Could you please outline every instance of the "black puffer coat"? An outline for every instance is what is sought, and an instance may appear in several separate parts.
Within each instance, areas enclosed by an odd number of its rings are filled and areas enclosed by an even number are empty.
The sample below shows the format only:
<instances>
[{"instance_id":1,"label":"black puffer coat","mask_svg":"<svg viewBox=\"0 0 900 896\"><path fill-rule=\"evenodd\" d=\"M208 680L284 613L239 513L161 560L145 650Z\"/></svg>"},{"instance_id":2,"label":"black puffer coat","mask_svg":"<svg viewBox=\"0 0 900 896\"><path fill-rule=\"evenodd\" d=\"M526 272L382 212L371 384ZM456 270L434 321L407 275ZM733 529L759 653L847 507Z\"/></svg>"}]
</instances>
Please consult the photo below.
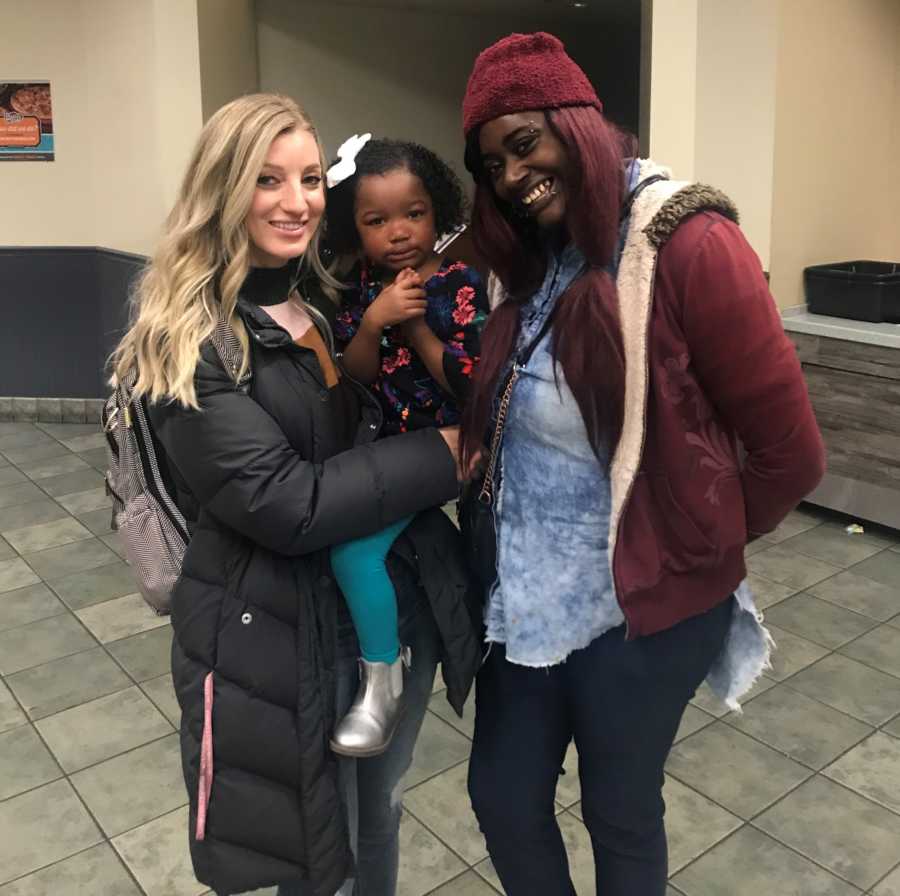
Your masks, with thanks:
<instances>
[{"instance_id":1,"label":"black puffer coat","mask_svg":"<svg viewBox=\"0 0 900 896\"><path fill-rule=\"evenodd\" d=\"M167 455L180 503L196 521L172 604L174 684L182 710L181 738L184 773L190 799L191 853L197 878L223 895L306 878L322 896L334 893L353 867L337 788L336 759L327 745L334 722L333 676L341 598L331 573L327 547L376 531L408 514L422 511L399 540L388 569L422 583L445 643L443 668L451 703L460 712L479 661L477 598L465 574L456 530L437 506L455 496L457 487L453 460L437 430L423 430L374 442L380 423L379 405L360 387L361 415L355 448L336 454L323 376L313 352L293 345L288 334L243 300L240 309L251 336L252 379L248 388L236 388L210 345L205 347L195 377L201 412L161 404L151 408L151 422ZM202 798L201 753L206 749L203 771L213 770L208 801ZM323 296L315 304L327 313L332 307Z\"/></svg>"}]
</instances>

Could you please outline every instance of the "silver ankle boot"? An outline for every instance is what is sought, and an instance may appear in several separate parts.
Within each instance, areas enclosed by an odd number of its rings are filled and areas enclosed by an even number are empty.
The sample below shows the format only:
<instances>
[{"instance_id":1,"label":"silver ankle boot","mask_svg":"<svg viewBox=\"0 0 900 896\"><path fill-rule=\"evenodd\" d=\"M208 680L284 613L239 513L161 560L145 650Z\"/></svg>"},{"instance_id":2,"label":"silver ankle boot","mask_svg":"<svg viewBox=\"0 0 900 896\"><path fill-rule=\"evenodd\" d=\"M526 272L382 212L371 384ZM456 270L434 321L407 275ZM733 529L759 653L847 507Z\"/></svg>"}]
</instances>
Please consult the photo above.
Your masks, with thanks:
<instances>
[{"instance_id":1,"label":"silver ankle boot","mask_svg":"<svg viewBox=\"0 0 900 896\"><path fill-rule=\"evenodd\" d=\"M360 661L360 686L352 706L336 728L330 744L333 751L341 755L357 757L375 756L385 751L390 743L404 710L403 691L403 669L411 665L411 653L409 647L403 647L394 663Z\"/></svg>"}]
</instances>

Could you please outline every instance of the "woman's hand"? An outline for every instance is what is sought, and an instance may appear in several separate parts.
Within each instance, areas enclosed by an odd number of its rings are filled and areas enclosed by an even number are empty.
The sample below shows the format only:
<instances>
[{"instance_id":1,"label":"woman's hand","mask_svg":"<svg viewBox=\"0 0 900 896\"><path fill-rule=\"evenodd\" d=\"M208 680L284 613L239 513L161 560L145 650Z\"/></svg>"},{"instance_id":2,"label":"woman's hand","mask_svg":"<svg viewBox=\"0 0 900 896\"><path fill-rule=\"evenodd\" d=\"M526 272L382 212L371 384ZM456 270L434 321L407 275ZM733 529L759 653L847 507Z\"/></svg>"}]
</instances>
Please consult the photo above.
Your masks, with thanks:
<instances>
[{"instance_id":1,"label":"woman's hand","mask_svg":"<svg viewBox=\"0 0 900 896\"><path fill-rule=\"evenodd\" d=\"M421 277L413 270L407 267L398 274L393 284L382 291L365 312L363 323L380 332L386 327L404 323L411 320L424 317L427 306L426 296Z\"/></svg>"},{"instance_id":2,"label":"woman's hand","mask_svg":"<svg viewBox=\"0 0 900 896\"><path fill-rule=\"evenodd\" d=\"M466 470L462 470L459 444L460 430L459 426L450 426L439 430L452 454L457 470L457 478L460 483L468 481L478 473L482 464L483 456L480 450L470 459Z\"/></svg>"},{"instance_id":3,"label":"woman's hand","mask_svg":"<svg viewBox=\"0 0 900 896\"><path fill-rule=\"evenodd\" d=\"M484 458L481 450L478 450L470 459L467 468L464 472L464 481L470 481L483 473L483 462Z\"/></svg>"}]
</instances>

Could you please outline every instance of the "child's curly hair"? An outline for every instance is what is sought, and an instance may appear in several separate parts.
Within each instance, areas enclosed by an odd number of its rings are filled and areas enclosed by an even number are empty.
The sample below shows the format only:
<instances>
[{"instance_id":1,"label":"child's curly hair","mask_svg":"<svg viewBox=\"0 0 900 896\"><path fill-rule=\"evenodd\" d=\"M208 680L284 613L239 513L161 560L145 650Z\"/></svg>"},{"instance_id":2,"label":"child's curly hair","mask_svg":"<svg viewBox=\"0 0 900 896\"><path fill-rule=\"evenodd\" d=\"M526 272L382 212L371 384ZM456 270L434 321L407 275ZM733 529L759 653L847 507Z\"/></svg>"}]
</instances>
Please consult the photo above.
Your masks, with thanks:
<instances>
[{"instance_id":1,"label":"child's curly hair","mask_svg":"<svg viewBox=\"0 0 900 896\"><path fill-rule=\"evenodd\" d=\"M436 235L441 236L466 222L467 201L460 181L451 168L432 151L417 143L386 139L373 139L366 143L356 157L356 173L327 191L326 224L326 241L329 249L339 255L357 250L361 245L354 219L355 202L359 179L368 175L383 175L399 169L405 169L420 179L431 199L434 212Z\"/></svg>"}]
</instances>

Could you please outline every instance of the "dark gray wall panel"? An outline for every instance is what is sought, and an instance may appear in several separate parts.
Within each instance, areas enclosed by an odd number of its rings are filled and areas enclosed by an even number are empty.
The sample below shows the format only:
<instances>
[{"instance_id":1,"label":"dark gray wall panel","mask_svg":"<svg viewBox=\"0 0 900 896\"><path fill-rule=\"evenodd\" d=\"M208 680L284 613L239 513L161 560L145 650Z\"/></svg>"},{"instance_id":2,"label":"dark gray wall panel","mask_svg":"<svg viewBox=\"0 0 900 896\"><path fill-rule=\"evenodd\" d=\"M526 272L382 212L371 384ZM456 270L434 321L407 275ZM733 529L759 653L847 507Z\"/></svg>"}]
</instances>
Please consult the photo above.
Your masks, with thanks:
<instances>
[{"instance_id":1,"label":"dark gray wall panel","mask_svg":"<svg viewBox=\"0 0 900 896\"><path fill-rule=\"evenodd\" d=\"M0 395L10 396L81 398L102 397L107 391L103 374L105 360L124 326L129 285L145 261L142 257L89 247L52 247L0 248Z\"/></svg>"}]
</instances>

